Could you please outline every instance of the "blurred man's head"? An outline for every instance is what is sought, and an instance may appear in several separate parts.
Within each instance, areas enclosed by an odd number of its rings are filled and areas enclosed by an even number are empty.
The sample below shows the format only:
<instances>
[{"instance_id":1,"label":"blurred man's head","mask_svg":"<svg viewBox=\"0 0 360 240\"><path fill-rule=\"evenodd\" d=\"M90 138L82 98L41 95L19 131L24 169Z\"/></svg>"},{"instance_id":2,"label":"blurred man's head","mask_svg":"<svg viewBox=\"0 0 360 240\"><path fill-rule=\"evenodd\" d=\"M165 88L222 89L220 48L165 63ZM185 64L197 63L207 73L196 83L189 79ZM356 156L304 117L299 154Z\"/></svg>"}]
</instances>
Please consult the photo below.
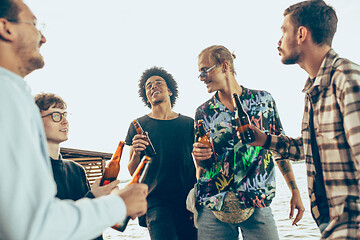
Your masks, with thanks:
<instances>
[{"instance_id":1,"label":"blurred man's head","mask_svg":"<svg viewBox=\"0 0 360 240\"><path fill-rule=\"evenodd\" d=\"M42 44L46 42L46 38L41 33L38 27L37 19L26 4L21 0L0 0L0 51L3 58L0 58L0 66L1 66L23 77L35 70L44 67L44 60L39 51Z\"/></svg>"}]
</instances>

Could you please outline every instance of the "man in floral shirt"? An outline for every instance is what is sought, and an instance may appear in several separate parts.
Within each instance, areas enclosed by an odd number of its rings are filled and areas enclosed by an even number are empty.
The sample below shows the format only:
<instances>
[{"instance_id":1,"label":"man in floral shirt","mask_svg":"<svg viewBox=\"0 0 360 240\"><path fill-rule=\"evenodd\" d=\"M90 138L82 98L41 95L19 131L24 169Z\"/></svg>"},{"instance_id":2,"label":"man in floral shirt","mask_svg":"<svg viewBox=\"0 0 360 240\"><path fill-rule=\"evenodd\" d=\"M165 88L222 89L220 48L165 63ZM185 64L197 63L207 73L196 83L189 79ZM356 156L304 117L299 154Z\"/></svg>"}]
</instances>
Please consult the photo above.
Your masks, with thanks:
<instances>
[{"instance_id":1,"label":"man in floral shirt","mask_svg":"<svg viewBox=\"0 0 360 240\"><path fill-rule=\"evenodd\" d=\"M272 153L262 148L242 144L236 135L235 113L231 95L236 92L240 97L241 102L245 111L249 116L251 122L263 130L277 135L282 133L282 126L276 108L275 102L271 95L265 91L251 90L239 85L236 81L233 63L235 55L230 53L224 46L211 46L202 51L199 56L199 64L200 78L206 85L209 92L217 92L212 98L200 106L196 112L195 121L203 120L206 130L211 134L213 150L200 142L194 144L193 154L198 166L202 166L204 170L197 182L195 189L199 212L198 219L198 239L238 239L238 227L241 228L244 239L257 237L261 239L266 233L267 239L279 239L274 219L271 212L270 204L275 195L275 171ZM290 164L287 159L279 159L278 165L292 191L291 212L292 216L294 208L298 208L298 213L293 223L294 224L301 219L304 209ZM236 215L233 220L224 219L223 212ZM228 206L227 202L236 203L237 207ZM239 215L245 215L250 218L244 217ZM241 216L242 220L237 219Z\"/></svg>"}]
</instances>

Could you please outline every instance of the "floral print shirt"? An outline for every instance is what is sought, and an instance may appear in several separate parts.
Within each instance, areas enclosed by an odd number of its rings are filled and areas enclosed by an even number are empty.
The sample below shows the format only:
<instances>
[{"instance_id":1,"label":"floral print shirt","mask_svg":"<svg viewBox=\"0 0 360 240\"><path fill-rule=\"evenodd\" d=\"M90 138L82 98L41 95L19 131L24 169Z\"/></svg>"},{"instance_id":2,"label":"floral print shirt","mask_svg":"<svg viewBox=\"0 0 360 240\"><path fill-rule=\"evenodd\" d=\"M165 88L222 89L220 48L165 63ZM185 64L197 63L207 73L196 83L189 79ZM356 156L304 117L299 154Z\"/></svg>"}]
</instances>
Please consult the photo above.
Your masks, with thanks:
<instances>
[{"instance_id":1,"label":"floral print shirt","mask_svg":"<svg viewBox=\"0 0 360 240\"><path fill-rule=\"evenodd\" d=\"M275 195L275 173L273 157L271 152L260 147L256 147L242 144L236 135L235 113L226 108L218 99L216 93L212 98L197 108L195 118L196 122L201 119L204 121L205 128L210 134L213 144L214 157L205 169L205 173L200 177L195 187L196 191L197 202L201 205L205 206L213 210L221 210L224 198L227 192L231 191L234 192L240 201L242 208L256 207L260 208L269 206ZM269 132L277 135L282 133L282 127L273 97L266 91L248 89L242 86L243 91L240 96L240 100L244 110L248 115L251 122L265 132ZM200 132L196 128L195 142Z\"/></svg>"}]
</instances>

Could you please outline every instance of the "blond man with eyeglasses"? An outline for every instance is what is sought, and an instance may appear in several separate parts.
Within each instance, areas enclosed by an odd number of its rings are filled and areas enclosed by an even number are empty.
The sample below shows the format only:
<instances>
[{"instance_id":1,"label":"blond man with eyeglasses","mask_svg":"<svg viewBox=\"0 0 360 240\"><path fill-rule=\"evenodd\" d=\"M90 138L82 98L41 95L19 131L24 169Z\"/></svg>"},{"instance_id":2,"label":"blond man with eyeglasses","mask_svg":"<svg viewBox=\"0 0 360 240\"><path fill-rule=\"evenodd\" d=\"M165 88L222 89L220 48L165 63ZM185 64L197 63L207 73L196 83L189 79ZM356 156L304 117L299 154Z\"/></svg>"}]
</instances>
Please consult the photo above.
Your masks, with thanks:
<instances>
[{"instance_id":1,"label":"blond man with eyeglasses","mask_svg":"<svg viewBox=\"0 0 360 240\"><path fill-rule=\"evenodd\" d=\"M279 239L278 233L270 205L275 195L276 186L275 179L275 160L287 183L292 195L290 202L290 218L297 212L292 224L296 224L302 217L305 211L290 163L286 158L274 155L260 147L254 147L247 144L242 144L237 137L235 117L235 110L232 97L234 93L238 94L240 100L252 123L257 125L263 131L279 135L283 130L275 102L271 94L267 91L250 89L238 84L235 77L234 60L236 56L225 47L220 45L213 45L203 50L198 56L199 79L205 84L208 92L214 94L211 99L200 105L196 110L195 121L202 120L213 141L213 148L209 148L206 144L199 142L194 143L193 154L197 164L203 168L204 172L199 178L195 187L196 200L198 208L198 237L203 240L212 239L234 240L239 238L239 228L244 239L262 239L265 235L268 240ZM198 129L195 133L199 135Z\"/></svg>"}]
</instances>

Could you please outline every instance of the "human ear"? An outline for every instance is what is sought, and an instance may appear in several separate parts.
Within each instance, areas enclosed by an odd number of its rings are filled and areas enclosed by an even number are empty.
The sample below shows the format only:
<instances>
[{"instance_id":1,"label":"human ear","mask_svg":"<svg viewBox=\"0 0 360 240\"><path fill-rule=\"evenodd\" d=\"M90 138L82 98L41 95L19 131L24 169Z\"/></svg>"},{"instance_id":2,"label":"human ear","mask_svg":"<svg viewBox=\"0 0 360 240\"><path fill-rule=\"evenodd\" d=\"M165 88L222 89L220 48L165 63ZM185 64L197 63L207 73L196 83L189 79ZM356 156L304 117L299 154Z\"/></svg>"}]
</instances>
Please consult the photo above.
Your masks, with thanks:
<instances>
[{"instance_id":1,"label":"human ear","mask_svg":"<svg viewBox=\"0 0 360 240\"><path fill-rule=\"evenodd\" d=\"M297 40L299 44L302 44L306 39L308 35L308 29L306 27L302 26L301 25L298 29L297 34Z\"/></svg>"},{"instance_id":2,"label":"human ear","mask_svg":"<svg viewBox=\"0 0 360 240\"><path fill-rule=\"evenodd\" d=\"M223 73L225 73L229 67L227 60L226 62L225 60L222 64L222 69Z\"/></svg>"},{"instance_id":3,"label":"human ear","mask_svg":"<svg viewBox=\"0 0 360 240\"><path fill-rule=\"evenodd\" d=\"M0 18L0 38L6 41L13 41L14 37L13 35L11 26L7 20L3 18Z\"/></svg>"}]
</instances>

